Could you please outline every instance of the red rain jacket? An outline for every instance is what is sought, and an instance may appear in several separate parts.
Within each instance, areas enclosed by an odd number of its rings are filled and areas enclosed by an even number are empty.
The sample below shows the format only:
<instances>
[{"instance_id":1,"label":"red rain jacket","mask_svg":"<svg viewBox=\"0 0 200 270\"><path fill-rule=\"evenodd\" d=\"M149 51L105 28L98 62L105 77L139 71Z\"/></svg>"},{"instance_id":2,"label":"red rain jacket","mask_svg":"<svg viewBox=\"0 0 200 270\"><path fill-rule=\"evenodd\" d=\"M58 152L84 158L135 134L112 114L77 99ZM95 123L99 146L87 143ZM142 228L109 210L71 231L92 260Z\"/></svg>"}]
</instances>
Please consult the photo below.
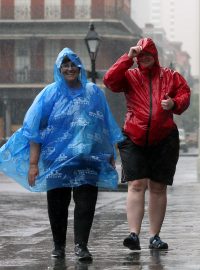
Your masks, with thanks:
<instances>
[{"instance_id":1,"label":"red rain jacket","mask_svg":"<svg viewBox=\"0 0 200 270\"><path fill-rule=\"evenodd\" d=\"M137 45L141 46L144 51L149 52L154 56L155 62L154 66L150 69L142 69L138 64L138 68L130 69L133 64L133 59L130 59L127 54L125 54L119 58L115 64L108 70L104 77L104 84L114 92L124 92L127 104L127 111L124 126L124 130L133 142L140 146L144 146L156 144L168 136L172 130L176 128L176 125L173 119L173 114L180 114L188 108L190 100L190 90L184 78L179 73L168 68L160 67L158 57L157 49L153 41L149 38L144 38L139 41ZM172 110L163 110L161 106L161 100L165 99L166 94L173 99L175 105Z\"/></svg>"}]
</instances>

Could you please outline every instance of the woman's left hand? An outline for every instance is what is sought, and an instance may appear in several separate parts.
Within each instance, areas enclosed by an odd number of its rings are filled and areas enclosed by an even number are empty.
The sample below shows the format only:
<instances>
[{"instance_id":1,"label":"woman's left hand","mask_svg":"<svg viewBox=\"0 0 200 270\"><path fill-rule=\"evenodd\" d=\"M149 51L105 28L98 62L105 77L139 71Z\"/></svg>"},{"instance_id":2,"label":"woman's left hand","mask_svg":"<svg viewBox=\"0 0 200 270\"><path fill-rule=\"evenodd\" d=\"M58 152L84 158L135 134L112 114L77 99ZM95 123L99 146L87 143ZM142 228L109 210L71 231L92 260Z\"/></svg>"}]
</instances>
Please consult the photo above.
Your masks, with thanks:
<instances>
[{"instance_id":1,"label":"woman's left hand","mask_svg":"<svg viewBox=\"0 0 200 270\"><path fill-rule=\"evenodd\" d=\"M35 182L36 178L39 174L39 171L38 164L31 164L29 168L28 177L28 182L31 187L35 186Z\"/></svg>"}]
</instances>

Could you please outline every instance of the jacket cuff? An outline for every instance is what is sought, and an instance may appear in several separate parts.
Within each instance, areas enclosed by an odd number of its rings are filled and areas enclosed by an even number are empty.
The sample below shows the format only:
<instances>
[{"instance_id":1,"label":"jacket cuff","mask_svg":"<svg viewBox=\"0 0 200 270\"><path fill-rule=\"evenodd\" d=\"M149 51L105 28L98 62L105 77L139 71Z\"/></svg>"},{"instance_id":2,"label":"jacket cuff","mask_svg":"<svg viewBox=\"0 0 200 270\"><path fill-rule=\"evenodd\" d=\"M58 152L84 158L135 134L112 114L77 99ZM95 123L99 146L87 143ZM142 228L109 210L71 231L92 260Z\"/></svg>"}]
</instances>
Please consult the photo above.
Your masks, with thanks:
<instances>
[{"instance_id":1,"label":"jacket cuff","mask_svg":"<svg viewBox=\"0 0 200 270\"><path fill-rule=\"evenodd\" d=\"M175 110L177 106L176 103L177 102L173 99L172 99L174 103L174 104L171 110Z\"/></svg>"},{"instance_id":2,"label":"jacket cuff","mask_svg":"<svg viewBox=\"0 0 200 270\"><path fill-rule=\"evenodd\" d=\"M134 61L132 57L131 59L128 55L128 53L126 53L122 56L125 58L128 58L125 60L129 60L130 64L133 65Z\"/></svg>"}]
</instances>

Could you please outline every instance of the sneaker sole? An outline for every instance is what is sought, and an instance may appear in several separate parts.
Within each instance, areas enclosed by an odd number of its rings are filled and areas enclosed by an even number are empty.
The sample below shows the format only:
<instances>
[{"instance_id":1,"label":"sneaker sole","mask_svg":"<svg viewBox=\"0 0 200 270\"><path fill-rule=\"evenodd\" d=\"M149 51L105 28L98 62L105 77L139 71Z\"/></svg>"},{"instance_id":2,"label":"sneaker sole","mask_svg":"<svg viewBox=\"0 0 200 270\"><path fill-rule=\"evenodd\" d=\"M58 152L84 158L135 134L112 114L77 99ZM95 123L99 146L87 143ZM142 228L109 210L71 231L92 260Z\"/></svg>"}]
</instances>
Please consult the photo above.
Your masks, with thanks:
<instances>
[{"instance_id":1,"label":"sneaker sole","mask_svg":"<svg viewBox=\"0 0 200 270\"><path fill-rule=\"evenodd\" d=\"M163 244L163 245L159 247L155 247L154 245L150 244L149 247L149 249L160 250L167 250L168 248L168 244Z\"/></svg>"},{"instance_id":2,"label":"sneaker sole","mask_svg":"<svg viewBox=\"0 0 200 270\"><path fill-rule=\"evenodd\" d=\"M89 256L83 257L78 257L76 254L77 259L82 262L89 262L93 261L93 258Z\"/></svg>"},{"instance_id":3,"label":"sneaker sole","mask_svg":"<svg viewBox=\"0 0 200 270\"><path fill-rule=\"evenodd\" d=\"M57 255L51 254L51 257L56 258L64 258L65 256L65 254L61 255Z\"/></svg>"},{"instance_id":4,"label":"sneaker sole","mask_svg":"<svg viewBox=\"0 0 200 270\"><path fill-rule=\"evenodd\" d=\"M128 240L124 240L123 245L131 250L141 250L141 247L137 245L133 245L132 241L130 241L127 239Z\"/></svg>"}]
</instances>

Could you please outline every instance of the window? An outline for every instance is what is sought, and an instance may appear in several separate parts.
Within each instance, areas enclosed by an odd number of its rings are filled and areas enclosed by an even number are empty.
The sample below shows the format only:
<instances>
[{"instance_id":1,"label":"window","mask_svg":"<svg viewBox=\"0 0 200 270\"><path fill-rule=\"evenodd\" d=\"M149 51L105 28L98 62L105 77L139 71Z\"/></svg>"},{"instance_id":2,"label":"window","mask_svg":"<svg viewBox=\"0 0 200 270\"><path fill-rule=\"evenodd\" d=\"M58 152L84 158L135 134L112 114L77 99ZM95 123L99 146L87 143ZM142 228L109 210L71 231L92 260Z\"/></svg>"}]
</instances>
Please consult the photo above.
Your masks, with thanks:
<instances>
[{"instance_id":1,"label":"window","mask_svg":"<svg viewBox=\"0 0 200 270\"><path fill-rule=\"evenodd\" d=\"M107 0L105 3L105 17L108 18L115 18L116 16L116 6L115 6L116 4L114 0Z\"/></svg>"},{"instance_id":2,"label":"window","mask_svg":"<svg viewBox=\"0 0 200 270\"><path fill-rule=\"evenodd\" d=\"M45 15L44 14L45 18L46 19L55 19L53 20L60 19L61 17L61 5L60 1L56 0L58 1L52 0L45 0L45 13L44 11Z\"/></svg>"},{"instance_id":3,"label":"window","mask_svg":"<svg viewBox=\"0 0 200 270\"><path fill-rule=\"evenodd\" d=\"M21 83L27 83L29 82L30 62L29 50L29 46L28 42L18 40L15 44L15 62L16 78L16 82Z\"/></svg>"},{"instance_id":4,"label":"window","mask_svg":"<svg viewBox=\"0 0 200 270\"><path fill-rule=\"evenodd\" d=\"M31 0L15 0L15 4L14 17L16 20L26 20L31 18L31 14L30 10L31 6Z\"/></svg>"},{"instance_id":5,"label":"window","mask_svg":"<svg viewBox=\"0 0 200 270\"><path fill-rule=\"evenodd\" d=\"M86 19L91 18L91 0L75 0L75 18L78 19Z\"/></svg>"},{"instance_id":6,"label":"window","mask_svg":"<svg viewBox=\"0 0 200 270\"><path fill-rule=\"evenodd\" d=\"M55 61L57 56L60 51L60 44L58 39L58 41L54 40L46 40L45 45L45 50L44 48L45 56L45 62L44 66L45 74L45 82L48 83L52 82L53 80L53 70Z\"/></svg>"},{"instance_id":7,"label":"window","mask_svg":"<svg viewBox=\"0 0 200 270\"><path fill-rule=\"evenodd\" d=\"M75 45L75 51L80 58L86 70L91 70L91 64L89 54L87 50L86 46L83 40L76 40Z\"/></svg>"}]
</instances>

